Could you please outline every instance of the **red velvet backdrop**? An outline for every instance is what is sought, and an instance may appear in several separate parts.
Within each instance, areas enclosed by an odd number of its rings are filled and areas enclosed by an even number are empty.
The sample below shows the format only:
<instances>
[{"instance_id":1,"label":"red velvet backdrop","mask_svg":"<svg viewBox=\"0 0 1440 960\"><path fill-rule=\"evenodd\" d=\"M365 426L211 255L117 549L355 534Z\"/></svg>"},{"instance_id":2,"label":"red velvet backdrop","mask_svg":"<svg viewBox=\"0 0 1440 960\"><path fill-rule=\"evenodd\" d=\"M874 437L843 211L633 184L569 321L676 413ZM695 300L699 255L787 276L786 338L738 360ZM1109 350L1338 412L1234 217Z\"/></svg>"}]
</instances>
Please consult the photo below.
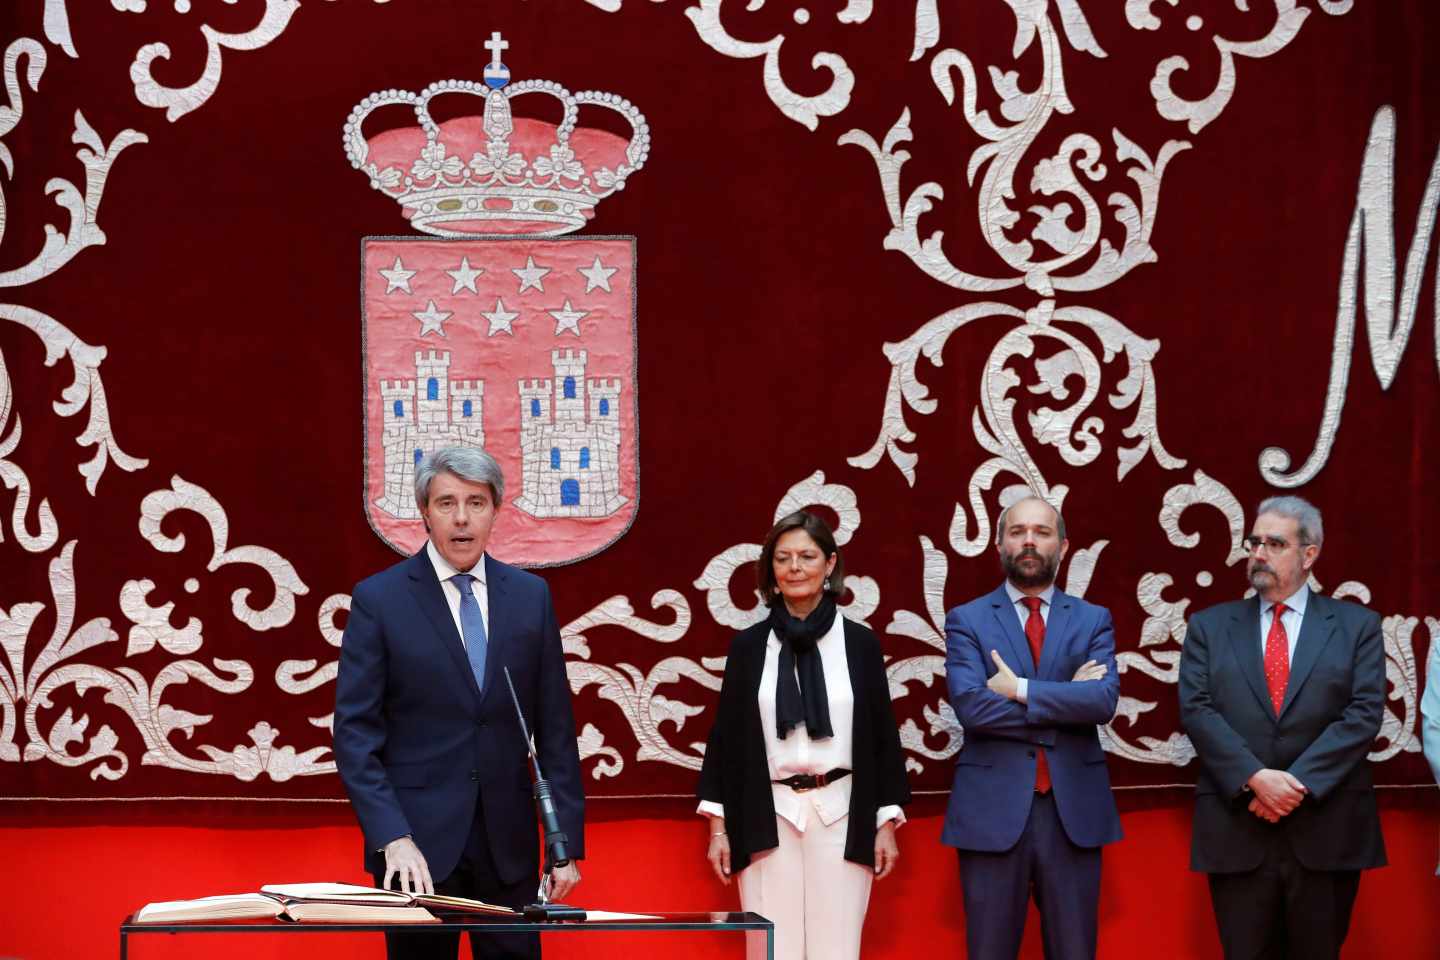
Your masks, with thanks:
<instances>
[{"instance_id":1,"label":"red velvet backdrop","mask_svg":"<svg viewBox=\"0 0 1440 960\"><path fill-rule=\"evenodd\" d=\"M1434 495L1440 352L1432 230L1440 134L1440 7L1422 0L1191 5L1054 3L721 2L248 0L46 1L0 13L8 98L0 113L0 480L0 797L98 801L160 797L339 800L328 748L334 662L352 583L397 558L366 523L363 378L361 238L407 232L400 208L349 165L340 137L351 108L372 92L481 77L490 31L503 31L513 78L616 93L646 115L648 159L578 235L635 236L639 500L629 532L594 557L547 570L566 638L590 794L599 798L690 794L730 634L757 615L748 562L776 514L810 504L838 522L850 576L849 611L883 635L916 789L943 794L960 733L943 699L943 611L999 582L986 531L1023 486L1064 501L1072 550L1061 584L1113 610L1121 655L1122 711L1104 732L1116 786L1146 788L1193 783L1193 757L1176 719L1174 684L1186 613L1242 592L1239 543L1259 498L1294 487L1328 512L1319 588L1366 602L1385 615L1392 699L1372 758L1382 784L1429 784L1418 741L1418 701L1437 620ZM143 830L187 807L104 807L103 822ZM1161 830L1171 848L1135 867L1182 883L1183 843ZM366 121L366 134L414 122L403 107ZM1184 803L1161 790L1159 805L1182 831ZM57 814L93 839L83 804ZM626 125L581 113L580 122L627 135Z\"/></svg>"}]
</instances>

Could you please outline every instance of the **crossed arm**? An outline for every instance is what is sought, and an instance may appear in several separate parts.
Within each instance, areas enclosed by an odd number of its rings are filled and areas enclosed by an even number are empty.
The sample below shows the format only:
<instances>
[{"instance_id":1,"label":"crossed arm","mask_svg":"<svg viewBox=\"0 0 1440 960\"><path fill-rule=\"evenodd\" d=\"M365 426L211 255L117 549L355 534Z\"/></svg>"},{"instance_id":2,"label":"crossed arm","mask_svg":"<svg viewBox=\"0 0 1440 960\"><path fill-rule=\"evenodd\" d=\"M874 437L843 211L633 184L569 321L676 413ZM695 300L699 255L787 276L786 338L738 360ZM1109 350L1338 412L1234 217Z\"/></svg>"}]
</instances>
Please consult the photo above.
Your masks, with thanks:
<instances>
[{"instance_id":1,"label":"crossed arm","mask_svg":"<svg viewBox=\"0 0 1440 960\"><path fill-rule=\"evenodd\" d=\"M1024 702L1019 701L1019 679L992 644L987 644L959 607L946 618L946 662L949 699L959 721L967 730L998 737L1054 746L1056 726L1105 724L1113 717L1118 698L1118 678L1114 672L1114 629L1108 613L1101 614L1087 642L1086 660L1067 681L1028 679Z\"/></svg>"}]
</instances>

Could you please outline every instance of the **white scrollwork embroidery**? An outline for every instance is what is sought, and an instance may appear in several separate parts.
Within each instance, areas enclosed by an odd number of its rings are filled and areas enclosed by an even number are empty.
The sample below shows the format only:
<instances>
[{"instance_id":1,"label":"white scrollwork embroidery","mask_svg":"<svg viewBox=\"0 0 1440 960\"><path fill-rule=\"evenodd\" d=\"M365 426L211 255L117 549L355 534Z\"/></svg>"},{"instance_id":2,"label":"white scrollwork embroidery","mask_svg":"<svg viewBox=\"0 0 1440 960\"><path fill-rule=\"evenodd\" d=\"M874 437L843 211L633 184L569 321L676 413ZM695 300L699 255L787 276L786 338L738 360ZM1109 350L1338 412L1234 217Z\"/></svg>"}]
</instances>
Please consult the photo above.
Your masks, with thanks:
<instances>
[{"instance_id":1,"label":"white scrollwork embroidery","mask_svg":"<svg viewBox=\"0 0 1440 960\"><path fill-rule=\"evenodd\" d=\"M45 0L43 26L47 39L53 44L59 47L71 58L78 58L78 54L73 42L65 0Z\"/></svg>"},{"instance_id":2,"label":"white scrollwork embroidery","mask_svg":"<svg viewBox=\"0 0 1440 960\"><path fill-rule=\"evenodd\" d=\"M20 82L19 65L22 56L26 59L25 80L32 92L37 90L47 62L46 50L39 43L29 38L19 38L11 43L5 52L3 64L4 83L8 97L8 106L0 106L0 138L4 137L17 125L23 114L23 89ZM4 144L0 142L0 162L4 165L6 176L14 176L14 164L12 155ZM0 238L3 238L6 210L3 190L0 190Z\"/></svg>"},{"instance_id":3,"label":"white scrollwork embroidery","mask_svg":"<svg viewBox=\"0 0 1440 960\"><path fill-rule=\"evenodd\" d=\"M276 782L283 782L295 776L334 773L334 763L319 760L331 749L325 746L314 747L299 753L293 746L275 747L280 732L266 721L262 721L247 731L254 746L238 745L227 752L210 745L202 745L198 748L214 760L219 771L244 782L252 781L263 773Z\"/></svg>"},{"instance_id":4,"label":"white scrollwork embroidery","mask_svg":"<svg viewBox=\"0 0 1440 960\"><path fill-rule=\"evenodd\" d=\"M776 522L790 513L815 505L825 506L834 511L839 521L833 532L837 545L842 546L849 542L860 524L861 517L854 492L849 488L839 484L826 484L824 472L817 470L814 474L791 487L777 505L774 516Z\"/></svg>"},{"instance_id":5,"label":"white scrollwork embroidery","mask_svg":"<svg viewBox=\"0 0 1440 960\"><path fill-rule=\"evenodd\" d=\"M77 603L73 566L76 541L69 541L49 566L55 621L52 637L25 668L27 634L45 604L19 603L7 614L0 610L0 643L8 661L0 669L0 737L0 760L34 762L43 759L67 767L91 766L91 779L120 779L129 768L129 758L118 747L120 738L108 724L91 733L89 715L76 716L73 707L63 710L47 732L40 729L40 710L53 710L52 692L71 685L79 696L94 688L105 690L104 702L122 709L146 743L140 762L208 773L228 772L222 765L207 763L181 753L169 740L171 733L182 730L188 739L212 717L193 714L163 703L168 687L194 679L222 693L237 693L249 687L253 673L244 661L214 660L215 669L232 675L228 680L196 661L174 661L161 669L152 683L128 666L111 670L71 660L93 647L119 639L105 618L96 618L72 630ZM26 739L23 755L15 749L16 717L23 702ZM71 752L72 743L84 747L80 753Z\"/></svg>"},{"instance_id":6,"label":"white scrollwork embroidery","mask_svg":"<svg viewBox=\"0 0 1440 960\"><path fill-rule=\"evenodd\" d=\"M967 292L994 292L1023 284L1047 298L1057 290L1092 290L1114 281L1136 266L1157 259L1148 242L1157 209L1160 180L1171 158L1188 144L1173 141L1165 144L1156 162L1117 130L1112 132L1118 161L1132 164L1129 174L1140 189L1140 204L1118 192L1108 198L1127 236L1120 252L1101 237L1103 211L1075 172L1094 182L1106 176L1098 141L1082 133L1067 137L1055 155L1034 164L1030 187L1042 195L1071 197L1085 217L1078 231L1066 226L1074 210L1068 202L1029 208L1039 219L1030 236L1056 252L1057 257L1037 259L1036 245L1027 240L1013 241L1008 235L1022 215L1011 206L1018 167L1054 114L1075 111L1064 84L1060 45L1043 4L1017 4L1016 58L1038 37L1043 56L1043 73L1035 90L1021 90L1017 73L991 69L991 81L1004 123L978 107L976 71L969 57L955 49L942 50L931 62L931 78L947 103L955 104L956 92L950 71L961 72L964 120L987 142L972 152L965 174L971 183L982 169L986 170L977 198L980 226L985 241L1017 275L1010 277L983 276L953 265L942 248L943 234L938 231L921 241L918 220L946 195L942 186L932 181L918 186L901 205L900 171L910 154L896 147L914 138L907 108L879 146L864 130L850 130L838 143L862 147L875 161L892 226L883 247L901 251L932 278ZM1077 7L1062 4L1062 24L1072 45L1103 57ZM1099 255L1082 274L1065 276L1056 273L1099 250Z\"/></svg>"},{"instance_id":7,"label":"white scrollwork embroidery","mask_svg":"<svg viewBox=\"0 0 1440 960\"><path fill-rule=\"evenodd\" d=\"M320 666L315 658L301 660L287 659L276 668L275 685L284 692L294 695L304 694L335 680L338 673L338 660L332 660ZM317 614L317 625L322 636L331 647L339 648L343 638L343 630L335 626L334 617L337 612L350 610L351 601L350 594L334 594L323 601ZM311 725L327 731L333 731L333 712L323 716L306 718Z\"/></svg>"},{"instance_id":8,"label":"white scrollwork embroidery","mask_svg":"<svg viewBox=\"0 0 1440 960\"><path fill-rule=\"evenodd\" d=\"M671 643L686 635L692 619L688 601L679 592L667 589L658 591L651 599L652 609L672 609L676 619L670 625L654 623L635 616L633 607L626 596L611 597L561 629L562 643L567 655L583 659L567 661L566 667L572 690L578 692L591 684L599 686L598 697L618 704L638 743L636 761L657 760L697 769L700 763L694 755L670 745L661 726L668 721L679 731L687 718L700 714L704 709L659 694L658 688L687 676L709 689L718 689L720 680L692 661L676 657L667 658L645 675L632 665L621 663L614 667L586 662L592 653L586 632L602 626L620 626L656 642ZM626 765L618 750L605 744L603 734L592 724L587 724L578 740L582 759L598 756L602 757L592 771L592 777L617 776Z\"/></svg>"},{"instance_id":9,"label":"white scrollwork embroidery","mask_svg":"<svg viewBox=\"0 0 1440 960\"><path fill-rule=\"evenodd\" d=\"M817 129L819 118L837 114L848 106L855 81L855 76L844 59L834 53L820 52L814 55L811 64L813 70L826 70L832 75L829 87L821 93L811 96L797 94L787 86L781 75L779 59L784 36L778 34L762 44L740 41L727 33L720 21L720 11L723 0L700 0L699 6L688 8L684 11L705 43L721 54L738 59L764 57L763 77L766 93L782 114L813 131ZM853 0L839 16L845 23L847 10L851 21L864 20L859 14L860 4Z\"/></svg>"},{"instance_id":10,"label":"white scrollwork embroidery","mask_svg":"<svg viewBox=\"0 0 1440 960\"><path fill-rule=\"evenodd\" d=\"M95 447L93 458L78 467L90 494L94 495L105 468L112 459L121 469L134 472L148 465L148 460L130 456L121 450L113 434L106 396L98 368L106 355L106 348L93 346L82 341L66 327L39 311L18 305L0 304L0 319L10 320L31 330L46 346L46 365L51 366L63 356L70 356L75 380L61 392L63 400L55 401L54 410L62 417L73 416L88 405L90 413L85 430L76 438L77 445ZM14 442L19 443L19 421L17 415ZM50 542L38 548L45 549L54 542L52 534Z\"/></svg>"},{"instance_id":11,"label":"white scrollwork embroidery","mask_svg":"<svg viewBox=\"0 0 1440 960\"><path fill-rule=\"evenodd\" d=\"M1416 732L1422 691L1417 670L1413 635L1419 622L1419 618L1394 615L1382 619L1382 633L1384 640L1386 676L1390 689L1377 740L1386 744L1383 748L1372 750L1368 755L1369 761L1380 762L1403 752L1419 752L1423 746ZM1440 638L1440 618L1425 617L1432 647ZM1403 716L1395 712L1388 701L1398 701L1403 705Z\"/></svg>"},{"instance_id":12,"label":"white scrollwork embroidery","mask_svg":"<svg viewBox=\"0 0 1440 960\"><path fill-rule=\"evenodd\" d=\"M154 59L170 59L171 49L165 43L151 43L140 48L130 68L130 73L137 99L146 106L166 109L166 119L172 122L204 105L214 93L220 82L223 50L250 51L264 47L279 37L300 5L299 0L265 0L265 11L259 24L244 34L223 34L206 23L200 29L207 43L207 58L201 76L187 88L169 88L154 79L151 68Z\"/></svg>"},{"instance_id":13,"label":"white scrollwork embroidery","mask_svg":"<svg viewBox=\"0 0 1440 960\"><path fill-rule=\"evenodd\" d=\"M1159 348L1157 341L1139 337L1103 312L1081 307L1023 312L1004 304L979 302L945 312L899 344L887 343L883 350L893 365L880 434L872 448L848 461L854 466L871 469L885 453L913 486L917 456L898 444L915 439L904 419L905 406L927 415L938 406L916 377L916 365L922 352L936 366L942 366L942 351L951 334L973 320L995 316L1022 318L1028 321L1003 335L989 356L981 382L981 403L971 418L976 439L993 456L973 470L967 497L975 518L972 524L962 505L957 504L950 535L951 546L963 556L979 556L989 541L989 514L983 495L1003 472L1016 476L1022 483L1002 495L1002 504L1030 491L1062 504L1067 488L1047 483L1014 422L1012 391L1021 379L1007 364L1013 357L1031 357L1037 337L1057 340L1069 349L1035 365L1041 383L1030 390L1068 400L1067 375L1082 375L1086 387L1069 407L1059 410L1043 407L1031 414L1028 424L1032 436L1040 443L1055 447L1067 462L1082 466L1098 456L1103 421L1093 416L1080 419L1098 395L1102 365L1088 345L1056 324L1078 323L1100 337L1106 362L1123 353L1129 361L1128 371L1109 400L1114 409L1135 408L1135 419L1121 434L1136 441L1132 446L1117 448L1117 476L1120 480L1149 453L1166 469L1177 469L1186 462L1170 455L1161 442L1156 421L1157 401L1151 364Z\"/></svg>"},{"instance_id":14,"label":"white scrollwork embroidery","mask_svg":"<svg viewBox=\"0 0 1440 960\"><path fill-rule=\"evenodd\" d=\"M157 587L153 581L146 579L141 581L127 580L121 589L119 603L121 610L133 624L128 635L127 656L148 652L158 643L165 651L177 655L189 655L199 649L203 642L201 621L193 617L189 618L185 627L178 630L171 625L170 618L175 606L173 601L153 608L146 598Z\"/></svg>"},{"instance_id":15,"label":"white scrollwork embroidery","mask_svg":"<svg viewBox=\"0 0 1440 960\"><path fill-rule=\"evenodd\" d=\"M161 530L162 520L176 510L189 510L206 518L211 530L213 551L206 568L212 573L228 564L248 564L258 566L270 576L276 594L269 606L259 610L249 606L250 588L239 588L231 595L232 612L237 619L256 631L264 631L289 624L295 612L295 596L307 594L308 589L289 562L268 548L248 545L227 549L229 533L228 519L222 506L208 491L177 476L172 477L171 489L154 491L145 497L141 504L140 532L157 551L173 553L181 551L185 545L185 535L167 536Z\"/></svg>"},{"instance_id":16,"label":"white scrollwork embroidery","mask_svg":"<svg viewBox=\"0 0 1440 960\"><path fill-rule=\"evenodd\" d=\"M70 228L63 237L52 225L45 225L46 238L41 251L25 266L0 273L0 287L12 287L32 283L56 272L86 247L105 244L105 235L98 225L97 217L105 184L111 167L121 151L134 144L149 142L145 135L129 129L121 131L107 147L80 112L76 110L73 141L82 145L76 155L86 169L86 190L83 196L70 181L56 178L47 182L47 191L53 194L56 204L70 213ZM8 164L8 152L4 157Z\"/></svg>"},{"instance_id":17,"label":"white scrollwork embroidery","mask_svg":"<svg viewBox=\"0 0 1440 960\"><path fill-rule=\"evenodd\" d=\"M561 629L562 644L566 655L589 660L591 653L586 631L602 626L620 626L655 642L672 643L682 638L688 630L692 619L688 601L677 591L663 588L651 597L651 609L669 608L674 614L675 618L672 624L659 624L637 617L629 599L622 595L611 597Z\"/></svg>"},{"instance_id":18,"label":"white scrollwork embroidery","mask_svg":"<svg viewBox=\"0 0 1440 960\"><path fill-rule=\"evenodd\" d=\"M29 478L21 467L7 458L17 449L22 434L19 414L15 414L13 429L6 435L5 431L9 422L12 404L13 390L2 353L0 353L0 481L8 488L17 490L11 518L12 528L17 541L23 548L32 553L42 553L49 550L58 539L59 531L53 511L47 499L41 499L37 505L35 519L39 529L31 530L27 520L31 499ZM0 541L4 540L4 525L0 522Z\"/></svg>"},{"instance_id":19,"label":"white scrollwork embroidery","mask_svg":"<svg viewBox=\"0 0 1440 960\"><path fill-rule=\"evenodd\" d=\"M1295 38L1311 11L1297 8L1295 0L1275 0L1277 16L1274 25L1265 37L1250 42L1236 42L1217 35L1213 41L1219 53L1219 73L1215 87L1208 95L1195 102L1176 95L1171 85L1171 75L1190 70L1190 62L1182 56L1171 56L1160 61L1151 80L1150 89L1160 115L1170 121L1186 121L1190 131L1195 134L1218 117L1233 97L1236 87L1235 56L1257 59L1271 56L1283 49ZM1131 25L1143 29L1156 29L1149 25L1154 18L1146 9L1146 17L1131 17ZM1132 13L1127 3L1127 17Z\"/></svg>"}]
</instances>

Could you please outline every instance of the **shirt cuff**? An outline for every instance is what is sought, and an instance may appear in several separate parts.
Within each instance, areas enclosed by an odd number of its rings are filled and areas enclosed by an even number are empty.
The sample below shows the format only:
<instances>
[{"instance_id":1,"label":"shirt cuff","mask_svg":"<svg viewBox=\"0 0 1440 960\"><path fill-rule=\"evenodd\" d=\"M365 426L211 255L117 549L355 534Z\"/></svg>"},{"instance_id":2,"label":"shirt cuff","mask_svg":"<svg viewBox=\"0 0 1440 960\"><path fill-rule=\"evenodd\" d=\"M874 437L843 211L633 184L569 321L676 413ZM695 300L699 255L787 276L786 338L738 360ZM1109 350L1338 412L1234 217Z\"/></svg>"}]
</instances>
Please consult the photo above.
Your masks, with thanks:
<instances>
[{"instance_id":1,"label":"shirt cuff","mask_svg":"<svg viewBox=\"0 0 1440 960\"><path fill-rule=\"evenodd\" d=\"M1017 701L1028 704L1028 678L1017 678Z\"/></svg>"},{"instance_id":2,"label":"shirt cuff","mask_svg":"<svg viewBox=\"0 0 1440 960\"><path fill-rule=\"evenodd\" d=\"M893 819L897 828L905 824L906 819L902 809L899 805L892 804L878 808L876 824L877 829Z\"/></svg>"},{"instance_id":3,"label":"shirt cuff","mask_svg":"<svg viewBox=\"0 0 1440 960\"><path fill-rule=\"evenodd\" d=\"M696 813L700 815L724 817L724 812L723 805L715 801L701 800L697 806Z\"/></svg>"}]
</instances>

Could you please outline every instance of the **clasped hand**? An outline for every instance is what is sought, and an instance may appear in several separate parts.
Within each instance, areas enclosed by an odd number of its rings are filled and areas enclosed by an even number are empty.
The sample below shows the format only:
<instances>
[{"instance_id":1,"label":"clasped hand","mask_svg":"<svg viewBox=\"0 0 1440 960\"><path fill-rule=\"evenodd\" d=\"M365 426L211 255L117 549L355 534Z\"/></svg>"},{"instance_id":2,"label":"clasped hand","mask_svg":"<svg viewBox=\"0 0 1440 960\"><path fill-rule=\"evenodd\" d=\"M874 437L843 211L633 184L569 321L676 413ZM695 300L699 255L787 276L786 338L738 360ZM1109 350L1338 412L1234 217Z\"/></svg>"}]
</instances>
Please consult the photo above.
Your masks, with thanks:
<instances>
[{"instance_id":1,"label":"clasped hand","mask_svg":"<svg viewBox=\"0 0 1440 960\"><path fill-rule=\"evenodd\" d=\"M1011 700L1018 699L1018 678L1001 656L997 650L991 650L991 657L998 670L987 680L987 687L992 691ZM1107 665L1093 660L1088 660L1077 668L1071 679L1073 683L1102 679L1108 671Z\"/></svg>"},{"instance_id":2,"label":"clasped hand","mask_svg":"<svg viewBox=\"0 0 1440 960\"><path fill-rule=\"evenodd\" d=\"M1287 771L1265 768L1256 772L1246 783L1254 795L1248 806L1250 812L1271 823L1275 823L1298 807L1308 790L1300 781Z\"/></svg>"}]
</instances>

